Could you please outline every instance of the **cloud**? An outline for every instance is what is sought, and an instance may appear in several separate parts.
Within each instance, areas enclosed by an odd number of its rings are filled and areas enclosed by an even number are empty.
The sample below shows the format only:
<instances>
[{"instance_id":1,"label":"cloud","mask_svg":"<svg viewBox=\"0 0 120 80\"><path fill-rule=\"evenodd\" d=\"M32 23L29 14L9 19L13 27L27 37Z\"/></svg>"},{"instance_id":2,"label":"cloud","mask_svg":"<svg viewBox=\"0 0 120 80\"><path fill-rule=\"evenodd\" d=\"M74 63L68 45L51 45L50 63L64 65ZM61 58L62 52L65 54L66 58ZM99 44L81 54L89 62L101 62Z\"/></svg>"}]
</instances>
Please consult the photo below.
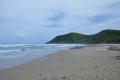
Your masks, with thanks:
<instances>
[{"instance_id":1,"label":"cloud","mask_svg":"<svg viewBox=\"0 0 120 80\"><path fill-rule=\"evenodd\" d=\"M61 28L61 24L56 22L57 23L53 22L55 23L45 24L47 25L42 25L43 27L52 28Z\"/></svg>"},{"instance_id":2,"label":"cloud","mask_svg":"<svg viewBox=\"0 0 120 80\"><path fill-rule=\"evenodd\" d=\"M92 23L96 23L94 24L99 23L100 23L108 21L114 18L113 15L107 14L104 14L100 15L96 15L92 17L89 18L89 21Z\"/></svg>"},{"instance_id":3,"label":"cloud","mask_svg":"<svg viewBox=\"0 0 120 80\"><path fill-rule=\"evenodd\" d=\"M58 12L53 12L53 15L52 15L45 20L49 22L49 24L43 26L51 27L58 28L59 28L62 23L61 23L65 18L67 15L66 13L61 11L56 11Z\"/></svg>"},{"instance_id":4,"label":"cloud","mask_svg":"<svg viewBox=\"0 0 120 80\"><path fill-rule=\"evenodd\" d=\"M120 1L118 0L114 2L106 7L108 10L108 8L111 9L116 9L114 8L119 9L120 5Z\"/></svg>"},{"instance_id":5,"label":"cloud","mask_svg":"<svg viewBox=\"0 0 120 80\"><path fill-rule=\"evenodd\" d=\"M58 12L49 18L47 19L50 21L54 22L58 22L64 19L66 15L66 13L64 12Z\"/></svg>"}]
</instances>

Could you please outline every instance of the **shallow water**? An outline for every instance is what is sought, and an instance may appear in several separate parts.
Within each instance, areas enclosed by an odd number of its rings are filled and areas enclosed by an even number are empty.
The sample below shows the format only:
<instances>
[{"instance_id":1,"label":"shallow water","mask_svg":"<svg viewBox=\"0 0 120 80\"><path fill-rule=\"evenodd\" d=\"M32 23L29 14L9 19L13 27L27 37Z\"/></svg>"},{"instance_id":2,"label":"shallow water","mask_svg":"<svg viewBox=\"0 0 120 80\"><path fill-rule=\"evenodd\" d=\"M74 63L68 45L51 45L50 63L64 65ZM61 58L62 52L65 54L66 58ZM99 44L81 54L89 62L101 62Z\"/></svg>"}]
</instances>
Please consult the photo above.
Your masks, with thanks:
<instances>
[{"instance_id":1,"label":"shallow water","mask_svg":"<svg viewBox=\"0 0 120 80\"><path fill-rule=\"evenodd\" d=\"M30 61L34 59L43 57L49 54L52 54L58 51L59 50L64 50L78 46L83 47L81 46L86 46L82 44L0 44L0 69L4 69L16 66L17 65L19 65Z\"/></svg>"}]
</instances>

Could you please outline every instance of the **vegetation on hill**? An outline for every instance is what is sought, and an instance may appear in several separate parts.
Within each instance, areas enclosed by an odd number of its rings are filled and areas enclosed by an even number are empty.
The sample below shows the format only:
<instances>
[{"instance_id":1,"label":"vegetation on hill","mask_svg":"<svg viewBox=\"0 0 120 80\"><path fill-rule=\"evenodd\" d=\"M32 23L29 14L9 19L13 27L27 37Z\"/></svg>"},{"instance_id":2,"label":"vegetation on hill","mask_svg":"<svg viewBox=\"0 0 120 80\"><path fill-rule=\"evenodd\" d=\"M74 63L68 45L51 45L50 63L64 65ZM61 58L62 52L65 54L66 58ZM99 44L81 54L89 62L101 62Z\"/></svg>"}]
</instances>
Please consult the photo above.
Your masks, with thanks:
<instances>
[{"instance_id":1,"label":"vegetation on hill","mask_svg":"<svg viewBox=\"0 0 120 80\"><path fill-rule=\"evenodd\" d=\"M72 33L74 32L70 33L64 35L56 36L55 38L48 42L49 43L120 43L120 30L115 30L107 29L109 30L104 30L98 33L91 35L86 35L78 33Z\"/></svg>"}]
</instances>

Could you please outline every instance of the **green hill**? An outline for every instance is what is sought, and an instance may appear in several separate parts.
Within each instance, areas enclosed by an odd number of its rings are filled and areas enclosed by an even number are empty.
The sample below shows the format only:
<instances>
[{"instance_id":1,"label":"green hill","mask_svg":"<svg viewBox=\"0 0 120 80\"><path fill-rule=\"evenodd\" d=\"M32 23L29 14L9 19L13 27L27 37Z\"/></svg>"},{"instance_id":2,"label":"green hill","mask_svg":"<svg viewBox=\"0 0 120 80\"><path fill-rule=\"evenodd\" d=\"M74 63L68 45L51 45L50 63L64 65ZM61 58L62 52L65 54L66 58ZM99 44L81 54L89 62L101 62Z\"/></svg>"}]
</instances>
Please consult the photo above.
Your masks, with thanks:
<instances>
[{"instance_id":1,"label":"green hill","mask_svg":"<svg viewBox=\"0 0 120 80\"><path fill-rule=\"evenodd\" d=\"M72 33L74 32L70 33L64 35L56 36L55 38L48 42L49 43L120 43L120 30L115 30L107 29L109 30L104 30L98 33L91 35L86 35L78 33Z\"/></svg>"}]
</instances>

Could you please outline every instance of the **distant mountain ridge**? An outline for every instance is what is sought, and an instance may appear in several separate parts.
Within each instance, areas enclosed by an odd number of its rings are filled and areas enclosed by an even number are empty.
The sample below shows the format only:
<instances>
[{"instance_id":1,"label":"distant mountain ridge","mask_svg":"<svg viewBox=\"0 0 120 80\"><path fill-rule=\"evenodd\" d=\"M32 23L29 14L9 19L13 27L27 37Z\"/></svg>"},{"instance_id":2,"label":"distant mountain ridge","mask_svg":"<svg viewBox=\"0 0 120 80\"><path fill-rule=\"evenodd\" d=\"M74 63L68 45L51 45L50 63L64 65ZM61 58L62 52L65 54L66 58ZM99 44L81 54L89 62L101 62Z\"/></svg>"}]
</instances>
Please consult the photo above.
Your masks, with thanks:
<instances>
[{"instance_id":1,"label":"distant mountain ridge","mask_svg":"<svg viewBox=\"0 0 120 80\"><path fill-rule=\"evenodd\" d=\"M48 42L49 43L60 43L58 44L65 43L94 43L92 44L98 43L96 44L101 43L120 43L120 30L116 30L109 29L105 30L104 30L95 34L91 35L86 35L78 33L76 33L72 32L67 34L56 36L55 38Z\"/></svg>"}]
</instances>

